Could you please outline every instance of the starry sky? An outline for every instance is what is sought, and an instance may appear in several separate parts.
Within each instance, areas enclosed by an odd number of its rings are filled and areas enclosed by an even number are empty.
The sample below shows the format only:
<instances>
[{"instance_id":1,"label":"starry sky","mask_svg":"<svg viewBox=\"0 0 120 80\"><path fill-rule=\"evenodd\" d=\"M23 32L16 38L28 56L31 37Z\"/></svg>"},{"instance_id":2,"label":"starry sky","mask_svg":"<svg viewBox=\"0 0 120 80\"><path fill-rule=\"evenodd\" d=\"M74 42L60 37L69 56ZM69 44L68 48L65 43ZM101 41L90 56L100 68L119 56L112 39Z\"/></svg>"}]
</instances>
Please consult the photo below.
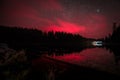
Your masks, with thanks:
<instances>
[{"instance_id":1,"label":"starry sky","mask_svg":"<svg viewBox=\"0 0 120 80\"><path fill-rule=\"evenodd\" d=\"M75 34L79 34L85 37L90 38L103 38L109 34L112 33L112 28L113 22L115 22L120 23L120 0L0 0L0 25L11 26L18 26L28 28L34 28L39 30L48 31L52 31L50 30L57 31L62 31Z\"/></svg>"}]
</instances>

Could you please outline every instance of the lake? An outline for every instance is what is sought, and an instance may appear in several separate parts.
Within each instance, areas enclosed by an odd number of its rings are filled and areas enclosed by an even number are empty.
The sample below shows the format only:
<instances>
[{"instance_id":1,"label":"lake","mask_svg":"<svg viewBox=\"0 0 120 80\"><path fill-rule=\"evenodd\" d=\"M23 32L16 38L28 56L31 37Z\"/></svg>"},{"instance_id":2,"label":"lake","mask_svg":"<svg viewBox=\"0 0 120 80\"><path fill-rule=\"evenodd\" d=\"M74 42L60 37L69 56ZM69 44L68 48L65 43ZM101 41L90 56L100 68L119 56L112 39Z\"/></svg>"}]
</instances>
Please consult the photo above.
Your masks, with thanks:
<instances>
[{"instance_id":1,"label":"lake","mask_svg":"<svg viewBox=\"0 0 120 80\"><path fill-rule=\"evenodd\" d=\"M115 58L115 57L113 53L109 51L104 48L91 48L89 49L90 48L86 49L80 52L73 52L68 54L64 53L61 55L57 55L57 53L53 53L52 55L45 55L52 58L58 60L66 62L73 64L79 65L82 66L94 68L99 70L106 71L112 73L120 74L120 62L119 60L117 64Z\"/></svg>"}]
</instances>

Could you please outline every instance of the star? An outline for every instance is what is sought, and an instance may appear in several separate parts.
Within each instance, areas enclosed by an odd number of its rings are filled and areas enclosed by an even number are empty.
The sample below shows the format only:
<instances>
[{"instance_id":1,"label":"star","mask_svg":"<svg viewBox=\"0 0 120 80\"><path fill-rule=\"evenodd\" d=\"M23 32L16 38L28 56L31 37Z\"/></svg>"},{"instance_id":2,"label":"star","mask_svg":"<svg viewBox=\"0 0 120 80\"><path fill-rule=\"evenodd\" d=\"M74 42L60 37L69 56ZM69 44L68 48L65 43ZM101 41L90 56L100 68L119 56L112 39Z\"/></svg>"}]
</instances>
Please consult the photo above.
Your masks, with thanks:
<instances>
[{"instance_id":1,"label":"star","mask_svg":"<svg viewBox=\"0 0 120 80\"><path fill-rule=\"evenodd\" d=\"M100 9L97 9L96 12L99 13L100 11Z\"/></svg>"}]
</instances>

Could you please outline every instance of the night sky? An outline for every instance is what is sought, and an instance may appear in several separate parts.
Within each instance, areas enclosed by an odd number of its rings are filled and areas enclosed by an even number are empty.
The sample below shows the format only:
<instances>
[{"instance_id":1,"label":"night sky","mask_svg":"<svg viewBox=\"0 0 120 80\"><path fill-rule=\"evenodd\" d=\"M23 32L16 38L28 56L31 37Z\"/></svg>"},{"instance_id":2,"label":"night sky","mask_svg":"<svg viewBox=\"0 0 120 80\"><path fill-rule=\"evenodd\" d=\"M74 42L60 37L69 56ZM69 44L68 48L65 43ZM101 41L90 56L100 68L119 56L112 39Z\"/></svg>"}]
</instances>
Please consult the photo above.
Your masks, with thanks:
<instances>
[{"instance_id":1,"label":"night sky","mask_svg":"<svg viewBox=\"0 0 120 80\"><path fill-rule=\"evenodd\" d=\"M112 32L112 28L113 22L115 22L120 23L120 0L0 0L0 25L13 26L19 26L29 28L36 28L40 30L47 31L52 31L50 30L57 31L62 31L71 33L75 34L79 34L85 37L90 38L103 38Z\"/></svg>"}]
</instances>

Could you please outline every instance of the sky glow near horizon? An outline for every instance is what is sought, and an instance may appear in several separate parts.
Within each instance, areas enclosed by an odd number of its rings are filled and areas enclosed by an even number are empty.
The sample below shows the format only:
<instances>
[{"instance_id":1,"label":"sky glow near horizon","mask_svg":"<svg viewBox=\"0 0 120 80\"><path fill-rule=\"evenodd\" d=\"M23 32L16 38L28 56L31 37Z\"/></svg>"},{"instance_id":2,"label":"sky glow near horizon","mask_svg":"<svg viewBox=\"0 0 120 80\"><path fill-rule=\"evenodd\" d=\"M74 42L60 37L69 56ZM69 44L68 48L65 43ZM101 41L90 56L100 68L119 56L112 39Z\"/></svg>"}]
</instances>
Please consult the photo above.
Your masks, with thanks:
<instances>
[{"instance_id":1,"label":"sky glow near horizon","mask_svg":"<svg viewBox=\"0 0 120 80\"><path fill-rule=\"evenodd\" d=\"M68 33L79 34L85 37L90 38L103 38L112 32L112 28L113 22L117 22L120 23L120 6L119 8L120 1L118 0L103 0L105 1L97 0L4 0L6 1L2 0L0 2L0 12L1 10L0 17L0 25L15 26L19 26L29 28L35 28L39 30L48 31L63 31Z\"/></svg>"}]
</instances>

